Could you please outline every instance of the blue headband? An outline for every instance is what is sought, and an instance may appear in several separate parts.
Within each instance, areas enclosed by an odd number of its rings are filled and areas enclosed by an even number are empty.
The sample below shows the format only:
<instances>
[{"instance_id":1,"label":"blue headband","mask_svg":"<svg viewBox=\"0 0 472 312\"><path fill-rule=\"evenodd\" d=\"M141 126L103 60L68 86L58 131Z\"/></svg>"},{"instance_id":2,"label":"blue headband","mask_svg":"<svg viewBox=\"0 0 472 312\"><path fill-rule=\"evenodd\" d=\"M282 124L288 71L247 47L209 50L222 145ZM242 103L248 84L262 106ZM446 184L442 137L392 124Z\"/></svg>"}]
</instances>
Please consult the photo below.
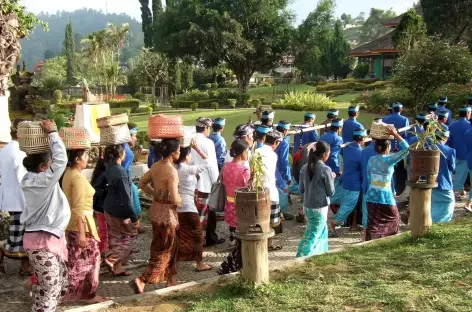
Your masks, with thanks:
<instances>
[{"instance_id":1,"label":"blue headband","mask_svg":"<svg viewBox=\"0 0 472 312\"><path fill-rule=\"evenodd\" d=\"M434 104L428 104L428 107L433 109L434 108L438 108L438 104L436 103L432 103Z\"/></svg>"},{"instance_id":2,"label":"blue headband","mask_svg":"<svg viewBox=\"0 0 472 312\"><path fill-rule=\"evenodd\" d=\"M133 128L129 130L130 135L137 134L139 132L139 128L137 127Z\"/></svg>"},{"instance_id":3,"label":"blue headband","mask_svg":"<svg viewBox=\"0 0 472 312\"><path fill-rule=\"evenodd\" d=\"M222 126L226 125L225 124L225 119L220 119L222 120L216 120L212 123L214 124Z\"/></svg>"},{"instance_id":4,"label":"blue headband","mask_svg":"<svg viewBox=\"0 0 472 312\"><path fill-rule=\"evenodd\" d=\"M275 117L275 113L273 112L269 113L262 114L262 117L266 119L273 119Z\"/></svg>"},{"instance_id":5,"label":"blue headband","mask_svg":"<svg viewBox=\"0 0 472 312\"><path fill-rule=\"evenodd\" d=\"M438 112L438 116L444 117L448 117L449 116L449 112L444 110Z\"/></svg>"},{"instance_id":6,"label":"blue headband","mask_svg":"<svg viewBox=\"0 0 472 312\"><path fill-rule=\"evenodd\" d=\"M337 116L338 116L339 112L338 110L334 111L328 111L328 115Z\"/></svg>"},{"instance_id":7,"label":"blue headband","mask_svg":"<svg viewBox=\"0 0 472 312\"><path fill-rule=\"evenodd\" d=\"M343 122L342 120L340 121L336 121L331 123L331 126L342 128L343 126Z\"/></svg>"},{"instance_id":8,"label":"blue headband","mask_svg":"<svg viewBox=\"0 0 472 312\"><path fill-rule=\"evenodd\" d=\"M303 116L314 119L316 118L316 115L312 113L307 113Z\"/></svg>"},{"instance_id":9,"label":"blue headband","mask_svg":"<svg viewBox=\"0 0 472 312\"><path fill-rule=\"evenodd\" d=\"M458 111L463 112L471 112L472 110L470 107L462 107L458 109L460 110Z\"/></svg>"},{"instance_id":10,"label":"blue headband","mask_svg":"<svg viewBox=\"0 0 472 312\"><path fill-rule=\"evenodd\" d=\"M257 132L264 134L266 134L270 132L271 131L273 130L269 127L263 127L259 126L257 129Z\"/></svg>"},{"instance_id":11,"label":"blue headband","mask_svg":"<svg viewBox=\"0 0 472 312\"><path fill-rule=\"evenodd\" d=\"M281 129L289 130L291 126L291 124L288 124L278 123L278 127L283 128Z\"/></svg>"},{"instance_id":12,"label":"blue headband","mask_svg":"<svg viewBox=\"0 0 472 312\"><path fill-rule=\"evenodd\" d=\"M392 108L403 108L403 105L400 103L394 103L392 106Z\"/></svg>"},{"instance_id":13,"label":"blue headband","mask_svg":"<svg viewBox=\"0 0 472 312\"><path fill-rule=\"evenodd\" d=\"M367 135L366 131L364 130L360 131L355 131L354 130L353 135L358 136L366 137Z\"/></svg>"},{"instance_id":14,"label":"blue headband","mask_svg":"<svg viewBox=\"0 0 472 312\"><path fill-rule=\"evenodd\" d=\"M424 120L427 118L423 115L418 115L417 114L416 119Z\"/></svg>"},{"instance_id":15,"label":"blue headband","mask_svg":"<svg viewBox=\"0 0 472 312\"><path fill-rule=\"evenodd\" d=\"M447 103L448 102L448 98L447 97L443 98L444 97L440 98L439 103Z\"/></svg>"},{"instance_id":16,"label":"blue headband","mask_svg":"<svg viewBox=\"0 0 472 312\"><path fill-rule=\"evenodd\" d=\"M359 112L359 107L357 106L353 106L355 107L349 107L348 112Z\"/></svg>"}]
</instances>

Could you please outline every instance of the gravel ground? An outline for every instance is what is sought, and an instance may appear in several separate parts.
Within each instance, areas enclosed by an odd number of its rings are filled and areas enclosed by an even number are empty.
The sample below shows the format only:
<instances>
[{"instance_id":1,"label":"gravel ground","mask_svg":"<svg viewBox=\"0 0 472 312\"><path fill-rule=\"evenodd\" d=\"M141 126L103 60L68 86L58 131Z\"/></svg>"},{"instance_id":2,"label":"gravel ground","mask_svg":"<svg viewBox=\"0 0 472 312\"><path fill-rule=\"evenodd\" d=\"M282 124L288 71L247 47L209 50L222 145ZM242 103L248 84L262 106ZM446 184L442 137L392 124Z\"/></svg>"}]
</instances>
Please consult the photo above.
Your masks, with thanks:
<instances>
[{"instance_id":1,"label":"gravel ground","mask_svg":"<svg viewBox=\"0 0 472 312\"><path fill-rule=\"evenodd\" d=\"M0 276L0 311L27 311L31 301L19 287L25 278L18 277L19 262L6 259L5 264L7 274ZM231 249L227 243L217 246L205 248L204 255L204 261L215 266L213 270L199 273L195 272L195 264L190 262L178 264L178 283L182 283L204 279L216 276L216 269ZM274 238L274 243L283 246L282 250L270 252L269 257L270 263L279 263L293 259L296 255L298 244L306 226L295 221L287 221L283 223L284 231ZM133 294L131 290L126 283L134 277L113 278L103 269L100 282L99 295L114 298ZM138 237L138 253L134 255L130 270L135 276L139 276L143 271L149 255L149 250L151 239L151 228L149 223L143 222L146 232ZM329 248L333 249L362 242L362 232L351 232L346 228L340 228L338 237L329 239ZM229 234L227 226L222 222L218 222L217 231L221 237L227 238ZM296 214L301 204L300 198L293 198L293 203L290 207L290 212ZM408 190L398 199L400 210L406 207ZM456 205L456 218L462 216L465 212L463 208L463 201ZM146 291L162 288L164 284L146 286ZM62 307L57 311L63 311L66 307ZM407 230L404 225L402 231Z\"/></svg>"}]
</instances>

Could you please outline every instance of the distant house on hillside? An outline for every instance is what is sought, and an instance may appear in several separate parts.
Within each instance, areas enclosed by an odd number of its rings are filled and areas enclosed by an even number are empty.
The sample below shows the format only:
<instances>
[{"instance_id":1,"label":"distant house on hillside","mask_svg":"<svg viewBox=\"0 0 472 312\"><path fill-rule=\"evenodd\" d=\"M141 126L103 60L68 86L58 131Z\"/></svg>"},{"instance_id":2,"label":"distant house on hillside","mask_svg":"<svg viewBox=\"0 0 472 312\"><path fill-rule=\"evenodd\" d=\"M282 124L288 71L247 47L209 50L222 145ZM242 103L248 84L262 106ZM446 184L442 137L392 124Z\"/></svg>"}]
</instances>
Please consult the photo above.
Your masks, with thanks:
<instances>
[{"instance_id":1,"label":"distant house on hillside","mask_svg":"<svg viewBox=\"0 0 472 312\"><path fill-rule=\"evenodd\" d=\"M385 35L373 41L351 50L348 55L352 57L358 57L359 63L370 64L370 73L375 75L376 78L384 80L389 78L392 74L395 66L395 62L399 55L393 43L392 37L394 29L398 26L403 16L403 14L394 18L384 22L384 26L391 28L393 30ZM421 6L417 5L416 9L417 13L422 16L423 12Z\"/></svg>"}]
</instances>

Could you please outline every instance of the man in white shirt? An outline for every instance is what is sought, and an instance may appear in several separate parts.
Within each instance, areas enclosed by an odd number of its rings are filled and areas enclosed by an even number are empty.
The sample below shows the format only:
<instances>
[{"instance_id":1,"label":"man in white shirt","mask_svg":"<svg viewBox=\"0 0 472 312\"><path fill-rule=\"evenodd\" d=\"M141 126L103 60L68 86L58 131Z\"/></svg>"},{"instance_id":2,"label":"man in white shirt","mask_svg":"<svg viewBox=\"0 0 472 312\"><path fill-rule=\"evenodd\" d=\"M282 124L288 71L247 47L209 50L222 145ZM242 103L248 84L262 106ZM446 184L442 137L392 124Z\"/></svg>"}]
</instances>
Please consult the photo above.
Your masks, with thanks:
<instances>
[{"instance_id":1,"label":"man in white shirt","mask_svg":"<svg viewBox=\"0 0 472 312\"><path fill-rule=\"evenodd\" d=\"M207 137L211 134L212 119L201 117L196 120L196 131L197 133L194 139L196 143L200 148L201 152L207 155L207 161L210 166L210 168L201 173L197 185L197 209L199 212L204 234L206 237L206 246L224 243L226 239L218 238L216 231L216 213L209 210L209 197L211 192L212 184L217 181L219 174L214 142ZM192 157L192 165L202 165L206 164L199 154L192 149L191 153Z\"/></svg>"},{"instance_id":2,"label":"man in white shirt","mask_svg":"<svg viewBox=\"0 0 472 312\"><path fill-rule=\"evenodd\" d=\"M23 248L23 243L24 225L21 225L20 218L25 206L25 200L20 185L21 181L27 170L23 167L23 160L26 156L25 152L20 151L17 139L17 126L22 120L18 119L13 122L11 131L12 140L0 151L0 173L1 177L0 194L0 211L4 211L9 212L10 216L9 237L0 247L0 272L5 273L3 262L4 257L17 260L21 260L21 272L28 272L29 268L29 262L26 254Z\"/></svg>"},{"instance_id":3,"label":"man in white shirt","mask_svg":"<svg viewBox=\"0 0 472 312\"><path fill-rule=\"evenodd\" d=\"M276 234L281 233L282 231L282 226L280 218L281 211L280 211L278 190L276 184L276 166L278 157L275 150L283 139L283 135L279 132L275 130L269 132L266 136L265 144L261 148L256 149L255 154L259 154L262 158L264 166L265 179L264 186L270 190L271 210L271 225L274 229ZM272 246L270 238L269 241L269 250L276 250L281 249L281 246Z\"/></svg>"},{"instance_id":4,"label":"man in white shirt","mask_svg":"<svg viewBox=\"0 0 472 312\"><path fill-rule=\"evenodd\" d=\"M253 125L249 124L242 124L238 126L233 134L233 136L235 140L242 139L246 141L249 144L250 148L248 152L248 159L250 159L251 155L251 151L254 144L254 134L255 130ZM227 163L233 161L233 159L230 155L230 153L227 153L225 159L225 163ZM243 165L248 168L249 168L249 162L248 160L243 162Z\"/></svg>"}]
</instances>

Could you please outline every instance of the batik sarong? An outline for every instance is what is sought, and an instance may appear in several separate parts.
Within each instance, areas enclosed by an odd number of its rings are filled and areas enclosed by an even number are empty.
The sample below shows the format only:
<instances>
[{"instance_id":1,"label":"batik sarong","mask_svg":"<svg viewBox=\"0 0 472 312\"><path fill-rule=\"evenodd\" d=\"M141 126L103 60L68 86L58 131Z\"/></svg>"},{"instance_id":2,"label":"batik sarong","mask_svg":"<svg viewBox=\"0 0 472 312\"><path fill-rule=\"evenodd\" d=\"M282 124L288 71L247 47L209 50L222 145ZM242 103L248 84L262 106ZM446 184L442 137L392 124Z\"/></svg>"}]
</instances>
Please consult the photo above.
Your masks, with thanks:
<instances>
[{"instance_id":1,"label":"batik sarong","mask_svg":"<svg viewBox=\"0 0 472 312\"><path fill-rule=\"evenodd\" d=\"M397 207L393 205L389 205L367 202L368 212L368 221L366 231L366 241L374 240L380 238L397 234L399 230L399 215Z\"/></svg>"},{"instance_id":2,"label":"batik sarong","mask_svg":"<svg viewBox=\"0 0 472 312\"><path fill-rule=\"evenodd\" d=\"M455 198L453 190L441 190L436 188L432 190L431 206L431 210L432 222L435 223L449 222L453 216L455 204Z\"/></svg>"},{"instance_id":3,"label":"batik sarong","mask_svg":"<svg viewBox=\"0 0 472 312\"><path fill-rule=\"evenodd\" d=\"M117 263L121 263L126 262L131 253L134 248L137 237L137 231L134 224L124 224L122 219L113 217L106 213L105 212L105 216L108 227L109 251L106 260L109 264L113 266Z\"/></svg>"},{"instance_id":4,"label":"batik sarong","mask_svg":"<svg viewBox=\"0 0 472 312\"><path fill-rule=\"evenodd\" d=\"M203 257L203 241L202 228L200 222L199 216L197 213L189 212L178 213L179 226L178 235L178 261L202 261Z\"/></svg>"},{"instance_id":5,"label":"batik sarong","mask_svg":"<svg viewBox=\"0 0 472 312\"><path fill-rule=\"evenodd\" d=\"M305 216L307 219L307 227L304 234L302 239L298 247L297 257L311 256L320 254L324 253L328 251L328 229L327 225L328 207L324 207L319 209L311 209L304 207Z\"/></svg>"},{"instance_id":6,"label":"batik sarong","mask_svg":"<svg viewBox=\"0 0 472 312\"><path fill-rule=\"evenodd\" d=\"M79 232L69 232L67 233L69 256L67 266L69 274L69 284L68 291L65 297L65 301L85 300L94 298L98 289L99 283L99 278L101 259L98 243L92 236L87 236L87 247L83 248L79 247Z\"/></svg>"},{"instance_id":7,"label":"batik sarong","mask_svg":"<svg viewBox=\"0 0 472 312\"><path fill-rule=\"evenodd\" d=\"M9 236L6 242L2 245L0 247L3 253L7 258L16 259L22 259L27 258L27 254L25 252L23 248L23 239L25 226L20 223L21 212L10 212Z\"/></svg>"}]
</instances>

